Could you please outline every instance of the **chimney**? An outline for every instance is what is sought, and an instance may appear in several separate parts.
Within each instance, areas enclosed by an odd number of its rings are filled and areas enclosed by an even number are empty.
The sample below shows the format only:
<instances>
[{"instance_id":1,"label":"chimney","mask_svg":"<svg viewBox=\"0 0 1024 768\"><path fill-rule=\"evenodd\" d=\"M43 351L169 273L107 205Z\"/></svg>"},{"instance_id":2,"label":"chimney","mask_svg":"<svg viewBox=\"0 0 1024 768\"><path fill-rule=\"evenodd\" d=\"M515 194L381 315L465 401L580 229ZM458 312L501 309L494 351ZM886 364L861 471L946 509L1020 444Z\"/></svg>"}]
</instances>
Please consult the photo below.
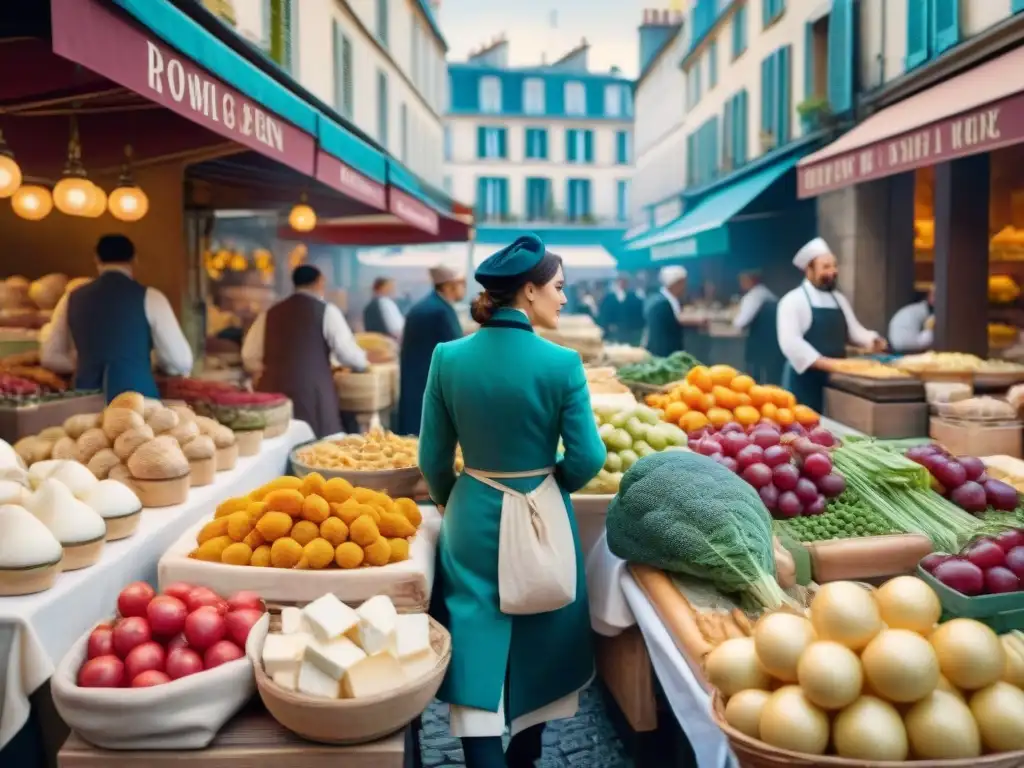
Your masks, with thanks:
<instances>
[{"instance_id":1,"label":"chimney","mask_svg":"<svg viewBox=\"0 0 1024 768\"><path fill-rule=\"evenodd\" d=\"M640 72L643 73L655 55L676 32L679 25L684 21L682 11L656 8L644 8L643 13L643 23L639 28Z\"/></svg>"}]
</instances>

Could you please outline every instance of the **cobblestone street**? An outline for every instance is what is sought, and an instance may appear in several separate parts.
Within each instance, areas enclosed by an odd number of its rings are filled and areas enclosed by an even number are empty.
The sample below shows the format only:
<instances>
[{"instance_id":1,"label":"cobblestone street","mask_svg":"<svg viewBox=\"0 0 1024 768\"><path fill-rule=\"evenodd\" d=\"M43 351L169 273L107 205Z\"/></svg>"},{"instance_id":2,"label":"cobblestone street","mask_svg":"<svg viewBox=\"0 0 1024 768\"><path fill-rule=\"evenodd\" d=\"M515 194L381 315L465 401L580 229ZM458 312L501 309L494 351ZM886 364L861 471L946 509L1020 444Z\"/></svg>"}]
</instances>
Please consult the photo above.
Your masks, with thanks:
<instances>
[{"instance_id":1,"label":"cobblestone street","mask_svg":"<svg viewBox=\"0 0 1024 768\"><path fill-rule=\"evenodd\" d=\"M632 762L628 757L609 720L599 690L592 686L581 694L580 711L574 719L554 722L545 730L543 756L537 768L632 768ZM421 744L423 763L426 768L450 768L464 765L460 741L449 736L447 706L434 702L423 715L423 729L421 733Z\"/></svg>"}]
</instances>

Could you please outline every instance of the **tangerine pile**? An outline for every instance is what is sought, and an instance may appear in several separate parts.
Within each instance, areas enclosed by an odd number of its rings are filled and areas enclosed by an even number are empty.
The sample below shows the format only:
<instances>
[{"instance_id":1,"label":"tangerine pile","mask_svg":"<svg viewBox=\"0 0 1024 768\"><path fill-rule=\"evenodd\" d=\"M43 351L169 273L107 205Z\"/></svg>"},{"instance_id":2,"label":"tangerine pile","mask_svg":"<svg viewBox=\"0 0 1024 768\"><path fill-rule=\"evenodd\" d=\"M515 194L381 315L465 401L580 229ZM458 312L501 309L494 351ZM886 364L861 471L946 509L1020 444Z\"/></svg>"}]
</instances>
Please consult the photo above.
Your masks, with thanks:
<instances>
[{"instance_id":1,"label":"tangerine pile","mask_svg":"<svg viewBox=\"0 0 1024 768\"><path fill-rule=\"evenodd\" d=\"M685 380L666 392L649 395L646 399L647 405L663 411L663 419L680 427L689 433L709 427L720 428L731 422L745 426L751 426L766 418L784 427L797 423L806 427L815 426L820 420L819 414L809 407L797 403L793 394L779 387L758 385L753 378L727 365L701 366L690 369Z\"/></svg>"}]
</instances>

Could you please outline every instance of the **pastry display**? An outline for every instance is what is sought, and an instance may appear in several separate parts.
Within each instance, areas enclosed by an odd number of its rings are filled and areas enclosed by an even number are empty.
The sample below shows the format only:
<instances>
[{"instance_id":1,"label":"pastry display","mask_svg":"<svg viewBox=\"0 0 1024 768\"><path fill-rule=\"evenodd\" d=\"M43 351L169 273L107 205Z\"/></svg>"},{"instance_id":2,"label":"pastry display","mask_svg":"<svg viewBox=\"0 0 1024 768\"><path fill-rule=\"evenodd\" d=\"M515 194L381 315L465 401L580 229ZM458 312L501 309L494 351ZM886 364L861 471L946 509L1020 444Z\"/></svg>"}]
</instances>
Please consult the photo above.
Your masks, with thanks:
<instances>
[{"instance_id":1,"label":"pastry display","mask_svg":"<svg viewBox=\"0 0 1024 768\"><path fill-rule=\"evenodd\" d=\"M105 519L87 504L77 499L68 486L56 479L49 478L42 481L35 493L26 502L28 510L44 524L60 543L63 549L62 570L67 571L88 567L96 563L101 557L107 532Z\"/></svg>"},{"instance_id":2,"label":"pastry display","mask_svg":"<svg viewBox=\"0 0 1024 768\"><path fill-rule=\"evenodd\" d=\"M60 572L63 550L61 543L43 522L22 506L14 504L2 504L0 508L0 597L29 594L50 589Z\"/></svg>"}]
</instances>

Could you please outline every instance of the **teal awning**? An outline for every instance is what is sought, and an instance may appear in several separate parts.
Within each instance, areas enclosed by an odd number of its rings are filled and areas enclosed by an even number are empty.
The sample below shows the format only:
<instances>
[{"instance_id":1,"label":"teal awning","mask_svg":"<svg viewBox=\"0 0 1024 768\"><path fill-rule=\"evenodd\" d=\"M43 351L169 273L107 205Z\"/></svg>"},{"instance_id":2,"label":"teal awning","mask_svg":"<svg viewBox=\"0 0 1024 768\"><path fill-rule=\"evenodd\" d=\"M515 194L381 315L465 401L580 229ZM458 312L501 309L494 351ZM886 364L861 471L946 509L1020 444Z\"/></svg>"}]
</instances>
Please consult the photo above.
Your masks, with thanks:
<instances>
[{"instance_id":1,"label":"teal awning","mask_svg":"<svg viewBox=\"0 0 1024 768\"><path fill-rule=\"evenodd\" d=\"M801 155L794 155L762 169L711 194L692 209L674 221L627 244L626 249L632 251L650 249L650 259L655 262L681 258L711 255L727 251L729 247L728 230L726 226L733 217L740 213L770 186L796 165Z\"/></svg>"},{"instance_id":2,"label":"teal awning","mask_svg":"<svg viewBox=\"0 0 1024 768\"><path fill-rule=\"evenodd\" d=\"M322 114L319 119L317 136L319 145L322 150L341 160L367 177L383 185L386 184L388 160L386 155Z\"/></svg>"},{"instance_id":3,"label":"teal awning","mask_svg":"<svg viewBox=\"0 0 1024 768\"><path fill-rule=\"evenodd\" d=\"M388 163L388 184L396 187L436 211L449 216L453 211L452 200L445 194L421 179L415 174L397 161L390 159Z\"/></svg>"}]
</instances>

